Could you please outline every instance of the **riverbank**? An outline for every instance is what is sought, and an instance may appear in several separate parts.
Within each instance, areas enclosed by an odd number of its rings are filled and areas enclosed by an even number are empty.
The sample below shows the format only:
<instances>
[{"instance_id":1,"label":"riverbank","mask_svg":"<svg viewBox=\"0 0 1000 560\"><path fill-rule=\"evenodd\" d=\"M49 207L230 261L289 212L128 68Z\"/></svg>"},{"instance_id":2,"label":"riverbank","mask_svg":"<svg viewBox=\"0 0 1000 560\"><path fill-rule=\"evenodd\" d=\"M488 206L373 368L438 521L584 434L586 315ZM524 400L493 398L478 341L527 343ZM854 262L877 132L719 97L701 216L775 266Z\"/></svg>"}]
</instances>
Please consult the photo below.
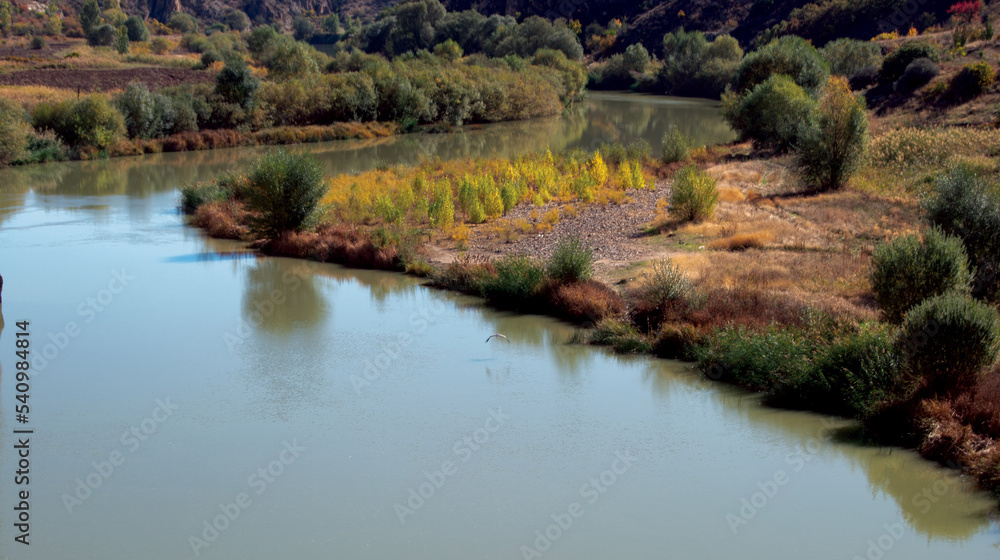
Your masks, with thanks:
<instances>
[{"instance_id":1,"label":"riverbank","mask_svg":"<svg viewBox=\"0 0 1000 560\"><path fill-rule=\"evenodd\" d=\"M899 370L896 327L882 323L869 278L873 249L899 235L920 231L926 218L917 199L930 191L925 176L947 159L954 163L974 161L1000 139L993 131L968 132L961 143L950 129L920 134L903 129L877 135L868 163L849 188L825 194L802 195L788 159L755 156L748 145L730 145L699 154L697 161L718 183L720 202L711 221L676 224L664 210L676 167L652 160L642 147L612 146L598 153L538 154L511 159L428 163L414 168L391 168L328 180L320 227L254 245L266 253L384 270L403 270L429 278L435 286L483 296L495 307L551 314L592 328L578 340L610 345L618 351L697 361L705 376L765 393L771 405L830 412L862 420L874 441L917 449L927 458L960 467L996 493L1000 448L997 444L996 368L966 392L943 399L922 396ZM230 180L226 194L215 193L191 206L197 224L216 236L246 239L249 214L237 194L242 187ZM572 238L591 248L596 277L554 275L561 241ZM524 184L507 204L500 186ZM496 195L496 210L476 207ZM889 180L874 182L877 173L885 173ZM451 217L436 213L451 206ZM937 156L923 161L928 149Z\"/></svg>"}]
</instances>

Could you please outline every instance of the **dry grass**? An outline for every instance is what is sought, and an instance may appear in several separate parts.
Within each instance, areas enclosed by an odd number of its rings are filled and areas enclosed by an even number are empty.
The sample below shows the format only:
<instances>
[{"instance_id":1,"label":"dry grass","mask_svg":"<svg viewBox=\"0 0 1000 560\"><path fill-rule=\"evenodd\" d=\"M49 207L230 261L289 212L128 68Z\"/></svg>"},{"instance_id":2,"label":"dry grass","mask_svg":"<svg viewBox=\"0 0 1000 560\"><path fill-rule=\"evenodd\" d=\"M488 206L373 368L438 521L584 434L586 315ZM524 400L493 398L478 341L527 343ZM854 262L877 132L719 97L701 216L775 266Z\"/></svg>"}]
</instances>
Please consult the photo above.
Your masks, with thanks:
<instances>
[{"instance_id":1,"label":"dry grass","mask_svg":"<svg viewBox=\"0 0 1000 560\"><path fill-rule=\"evenodd\" d=\"M560 316L573 321L584 323L596 323L603 319L620 315L624 311L625 302L617 292L606 285L596 281L590 281L559 285L550 290L549 301L554 312Z\"/></svg>"},{"instance_id":2,"label":"dry grass","mask_svg":"<svg viewBox=\"0 0 1000 560\"><path fill-rule=\"evenodd\" d=\"M767 231L753 232L755 233L738 234L723 238L711 241L708 245L708 249L734 251L740 251L752 248L762 248L773 240L773 235Z\"/></svg>"},{"instance_id":3,"label":"dry grass","mask_svg":"<svg viewBox=\"0 0 1000 560\"><path fill-rule=\"evenodd\" d=\"M316 232L292 232L262 245L260 250L269 255L311 259L321 262L331 262L357 268L388 270L400 270L402 265L398 249L390 245L379 247L374 244L367 234L357 228L324 224L319 227Z\"/></svg>"},{"instance_id":4,"label":"dry grass","mask_svg":"<svg viewBox=\"0 0 1000 560\"><path fill-rule=\"evenodd\" d=\"M724 203L732 203L741 202L746 199L746 195L739 188L732 186L724 186L717 189L719 196L719 202Z\"/></svg>"},{"instance_id":5,"label":"dry grass","mask_svg":"<svg viewBox=\"0 0 1000 560\"><path fill-rule=\"evenodd\" d=\"M242 207L238 202L212 202L198 207L193 218L195 225L205 230L211 237L240 240L245 238L247 234L246 228L240 223L244 214Z\"/></svg>"},{"instance_id":6,"label":"dry grass","mask_svg":"<svg viewBox=\"0 0 1000 560\"><path fill-rule=\"evenodd\" d=\"M864 253L763 250L752 249L738 253L677 253L670 259L685 272L698 287L733 289L748 286L758 289L815 294L826 294L843 298L855 298L867 295L870 291L868 276L870 256Z\"/></svg>"},{"instance_id":7,"label":"dry grass","mask_svg":"<svg viewBox=\"0 0 1000 560\"><path fill-rule=\"evenodd\" d=\"M19 103L29 112L41 103L55 103L72 99L76 99L77 93L75 90L42 86L28 85L30 86L0 86L0 97L7 98Z\"/></svg>"}]
</instances>

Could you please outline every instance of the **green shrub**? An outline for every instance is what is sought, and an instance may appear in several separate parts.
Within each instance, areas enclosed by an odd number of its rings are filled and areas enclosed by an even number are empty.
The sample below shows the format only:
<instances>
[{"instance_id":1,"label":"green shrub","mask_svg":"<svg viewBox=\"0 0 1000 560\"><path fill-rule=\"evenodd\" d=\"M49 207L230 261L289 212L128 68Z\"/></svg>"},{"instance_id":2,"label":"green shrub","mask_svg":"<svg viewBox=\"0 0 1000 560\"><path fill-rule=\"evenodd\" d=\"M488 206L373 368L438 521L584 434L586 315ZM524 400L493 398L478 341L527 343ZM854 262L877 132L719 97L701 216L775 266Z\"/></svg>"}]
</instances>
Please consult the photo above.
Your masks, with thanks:
<instances>
[{"instance_id":1,"label":"green shrub","mask_svg":"<svg viewBox=\"0 0 1000 560\"><path fill-rule=\"evenodd\" d=\"M548 276L563 283L579 282L588 280L593 275L594 259L594 251L575 236L561 238L549 259L546 269Z\"/></svg>"},{"instance_id":2,"label":"green shrub","mask_svg":"<svg viewBox=\"0 0 1000 560\"><path fill-rule=\"evenodd\" d=\"M162 55L170 51L170 42L166 39L162 37L157 37L151 41L151 49L153 53Z\"/></svg>"},{"instance_id":3,"label":"green shrub","mask_svg":"<svg viewBox=\"0 0 1000 560\"><path fill-rule=\"evenodd\" d=\"M811 117L817 105L816 100L811 97L789 76L781 74L772 76L754 87L748 94L739 99L727 98L724 110L725 117L732 127L745 139L753 140L760 147L772 148L781 151L790 149L797 141L799 132Z\"/></svg>"},{"instance_id":4,"label":"green shrub","mask_svg":"<svg viewBox=\"0 0 1000 560\"><path fill-rule=\"evenodd\" d=\"M6 98L0 97L0 166L10 165L12 162L21 160L27 156L28 143L32 130L31 126L25 119L24 111L19 104Z\"/></svg>"},{"instance_id":5,"label":"green shrub","mask_svg":"<svg viewBox=\"0 0 1000 560\"><path fill-rule=\"evenodd\" d=\"M248 211L259 213L250 223L253 232L262 238L275 239L284 233L301 229L325 192L323 168L313 156L292 154L281 150L270 152L254 163L248 176L249 186L245 200Z\"/></svg>"},{"instance_id":6,"label":"green shrub","mask_svg":"<svg viewBox=\"0 0 1000 560\"><path fill-rule=\"evenodd\" d=\"M459 44L452 39L448 39L447 41L437 44L434 48L435 55L447 61L454 61L460 59L463 54L463 50Z\"/></svg>"},{"instance_id":7,"label":"green shrub","mask_svg":"<svg viewBox=\"0 0 1000 560\"><path fill-rule=\"evenodd\" d=\"M118 141L125 133L124 120L120 112L103 97L98 95L92 95L77 101L66 101L56 104L40 103L33 112L33 123L36 129L49 129L56 133L66 144L78 149L88 149L105 150Z\"/></svg>"},{"instance_id":8,"label":"green shrub","mask_svg":"<svg viewBox=\"0 0 1000 560\"><path fill-rule=\"evenodd\" d=\"M863 41L847 38L840 38L825 45L820 51L823 57L829 62L831 74L838 75L849 78L863 68L882 65L883 57L879 44L868 41Z\"/></svg>"},{"instance_id":9,"label":"green shrub","mask_svg":"<svg viewBox=\"0 0 1000 560\"><path fill-rule=\"evenodd\" d=\"M30 45L31 49L36 50L40 50L46 47L47 43L46 44L45 38L39 35L36 35L31 38Z\"/></svg>"},{"instance_id":10,"label":"green shrub","mask_svg":"<svg viewBox=\"0 0 1000 560\"><path fill-rule=\"evenodd\" d=\"M128 85L125 90L115 98L115 103L123 116L128 136L132 138L156 138L167 135L173 130L176 112L170 99L158 93L152 93L142 84L134 82Z\"/></svg>"},{"instance_id":11,"label":"green shrub","mask_svg":"<svg viewBox=\"0 0 1000 560\"><path fill-rule=\"evenodd\" d=\"M623 354L640 353L645 353L652 350L652 344L636 330L634 326L624 322L612 319L604 319L597 323L587 339L591 343L612 346L616 352Z\"/></svg>"},{"instance_id":12,"label":"green shrub","mask_svg":"<svg viewBox=\"0 0 1000 560\"><path fill-rule=\"evenodd\" d=\"M742 95L776 75L784 75L790 77L799 87L814 94L826 83L829 73L826 62L815 48L802 38L793 36L786 36L775 40L745 56L735 71L733 79L733 88L736 93Z\"/></svg>"},{"instance_id":13,"label":"green shrub","mask_svg":"<svg viewBox=\"0 0 1000 560\"><path fill-rule=\"evenodd\" d=\"M988 62L982 61L973 63L967 64L953 77L950 86L951 92L958 98L966 99L974 97L986 92L995 80L996 74L992 66Z\"/></svg>"},{"instance_id":14,"label":"green shrub","mask_svg":"<svg viewBox=\"0 0 1000 560\"><path fill-rule=\"evenodd\" d=\"M717 180L696 166L692 165L678 171L674 176L670 191L668 211L671 216L682 221L700 221L710 218L718 201Z\"/></svg>"},{"instance_id":15,"label":"green shrub","mask_svg":"<svg viewBox=\"0 0 1000 560\"><path fill-rule=\"evenodd\" d=\"M227 188L218 181L212 181L205 183L195 183L182 186L180 190L180 208L186 214L192 214L202 205L212 202L222 202L230 199L232 195L231 190Z\"/></svg>"},{"instance_id":16,"label":"green shrub","mask_svg":"<svg viewBox=\"0 0 1000 560\"><path fill-rule=\"evenodd\" d=\"M697 347L694 352L700 370L711 379L733 383L754 391L767 392L779 386L808 377L814 350L812 341L802 331L772 327L762 332L755 332L742 327L725 327L715 332L704 345Z\"/></svg>"},{"instance_id":17,"label":"green shrub","mask_svg":"<svg viewBox=\"0 0 1000 560\"><path fill-rule=\"evenodd\" d=\"M241 32L249 29L251 25L249 18L245 12L235 9L229 10L224 19L225 23L232 30Z\"/></svg>"},{"instance_id":18,"label":"green shrub","mask_svg":"<svg viewBox=\"0 0 1000 560\"><path fill-rule=\"evenodd\" d=\"M656 308L662 307L667 302L689 299L693 292L693 288L689 280L679 267L672 263L669 258L664 258L653 263L651 270L644 276L639 287L637 295L651 307Z\"/></svg>"},{"instance_id":19,"label":"green shrub","mask_svg":"<svg viewBox=\"0 0 1000 560\"><path fill-rule=\"evenodd\" d=\"M868 121L863 97L853 94L847 81L842 77L832 77L829 82L819 103L815 125L811 121L800 129L799 140L796 150L796 161L799 171L807 185L820 190L829 190L843 186L851 174L860 167L868 142Z\"/></svg>"},{"instance_id":20,"label":"green shrub","mask_svg":"<svg viewBox=\"0 0 1000 560\"><path fill-rule=\"evenodd\" d=\"M1000 322L996 308L959 293L949 293L929 298L907 313L899 341L901 351L905 357L911 375L922 381L932 394L946 394L969 388L984 370L995 363L1000 346Z\"/></svg>"},{"instance_id":21,"label":"green shrub","mask_svg":"<svg viewBox=\"0 0 1000 560\"><path fill-rule=\"evenodd\" d=\"M542 266L529 256L521 254L511 254L500 258L493 263L495 273L481 281L479 288L481 295L494 304L499 306L516 308L528 302L537 295L544 279L544 271Z\"/></svg>"},{"instance_id":22,"label":"green shrub","mask_svg":"<svg viewBox=\"0 0 1000 560\"><path fill-rule=\"evenodd\" d=\"M226 62L225 66L216 76L215 92L225 101L239 106L245 109L253 107L256 103L256 95L261 86L261 81L255 76L250 68L239 58L234 58Z\"/></svg>"},{"instance_id":23,"label":"green shrub","mask_svg":"<svg viewBox=\"0 0 1000 560\"><path fill-rule=\"evenodd\" d=\"M118 27L116 32L115 47L118 53L123 55L128 53L130 49L130 46L127 29L123 26Z\"/></svg>"},{"instance_id":24,"label":"green shrub","mask_svg":"<svg viewBox=\"0 0 1000 560\"><path fill-rule=\"evenodd\" d=\"M768 394L768 401L775 405L808 409L862 419L869 417L884 403L891 400L899 382L902 366L897 350L895 329L882 324L872 323L862 325L857 331L835 340L828 346L816 347L816 355L812 356L811 363L797 371L802 377L785 379Z\"/></svg>"},{"instance_id":25,"label":"green shrub","mask_svg":"<svg viewBox=\"0 0 1000 560\"><path fill-rule=\"evenodd\" d=\"M908 310L925 299L951 291L968 292L971 276L968 264L968 257L960 239L946 234L935 228L926 231L923 241L916 235L901 237L875 248L870 276L876 300L882 308L888 321L895 323L901 322Z\"/></svg>"},{"instance_id":26,"label":"green shrub","mask_svg":"<svg viewBox=\"0 0 1000 560\"><path fill-rule=\"evenodd\" d=\"M150 37L150 31L141 17L133 15L127 18L124 24L127 30L128 38L130 41L139 42L149 41Z\"/></svg>"},{"instance_id":27,"label":"green shrub","mask_svg":"<svg viewBox=\"0 0 1000 560\"><path fill-rule=\"evenodd\" d=\"M182 34L189 33L193 33L197 32L198 24L194 17L188 14L177 11L171 14L166 25L177 32Z\"/></svg>"},{"instance_id":28,"label":"green shrub","mask_svg":"<svg viewBox=\"0 0 1000 560\"><path fill-rule=\"evenodd\" d=\"M906 42L887 55L883 61L880 73L880 79L885 83L892 83L899 79L903 74L908 66L914 61L921 58L927 58L935 62L940 62L940 48L922 40Z\"/></svg>"},{"instance_id":29,"label":"green shrub","mask_svg":"<svg viewBox=\"0 0 1000 560\"><path fill-rule=\"evenodd\" d=\"M92 46L111 46L115 44L118 36L118 32L116 28L109 24L103 24L93 29L87 36L88 43Z\"/></svg>"},{"instance_id":30,"label":"green shrub","mask_svg":"<svg viewBox=\"0 0 1000 560\"><path fill-rule=\"evenodd\" d=\"M928 198L926 206L931 222L948 234L961 239L975 272L972 294L993 301L1000 301L1000 189L994 184L979 176L969 166L956 166L940 176L936 182L934 194Z\"/></svg>"},{"instance_id":31,"label":"green shrub","mask_svg":"<svg viewBox=\"0 0 1000 560\"><path fill-rule=\"evenodd\" d=\"M895 90L902 92L911 92L925 85L941 73L938 65L928 58L919 58L909 64L903 74L895 84Z\"/></svg>"},{"instance_id":32,"label":"green shrub","mask_svg":"<svg viewBox=\"0 0 1000 560\"><path fill-rule=\"evenodd\" d=\"M596 66L590 77L590 86L596 89L625 89L632 85L635 81L633 73L641 74L645 72L651 62L651 58L647 50L641 44L637 43L627 47L625 53L612 55L602 64Z\"/></svg>"},{"instance_id":33,"label":"green shrub","mask_svg":"<svg viewBox=\"0 0 1000 560\"><path fill-rule=\"evenodd\" d=\"M662 159L664 163L672 163L687 160L689 156L692 143L690 139L675 125L671 124L661 140L662 154Z\"/></svg>"}]
</instances>

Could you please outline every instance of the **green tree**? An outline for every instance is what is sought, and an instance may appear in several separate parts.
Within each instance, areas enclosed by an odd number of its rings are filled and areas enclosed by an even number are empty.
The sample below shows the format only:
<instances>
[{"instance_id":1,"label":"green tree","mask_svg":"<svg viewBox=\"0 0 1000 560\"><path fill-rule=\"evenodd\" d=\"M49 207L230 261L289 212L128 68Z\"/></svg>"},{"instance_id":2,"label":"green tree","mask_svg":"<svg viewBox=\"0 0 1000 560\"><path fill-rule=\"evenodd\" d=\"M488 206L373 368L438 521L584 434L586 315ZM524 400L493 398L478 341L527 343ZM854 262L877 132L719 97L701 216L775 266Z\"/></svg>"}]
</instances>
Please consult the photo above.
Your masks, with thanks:
<instances>
[{"instance_id":1,"label":"green tree","mask_svg":"<svg viewBox=\"0 0 1000 560\"><path fill-rule=\"evenodd\" d=\"M295 17L292 23L293 35L297 41L309 41L315 33L315 26L312 21L304 16L300 15Z\"/></svg>"},{"instance_id":2,"label":"green tree","mask_svg":"<svg viewBox=\"0 0 1000 560\"><path fill-rule=\"evenodd\" d=\"M863 97L852 93L846 78L835 75L829 80L819 104L816 126L805 125L800 132L797 148L797 163L801 174L808 185L820 190L829 190L842 186L861 164L868 142L868 120Z\"/></svg>"},{"instance_id":3,"label":"green tree","mask_svg":"<svg viewBox=\"0 0 1000 560\"><path fill-rule=\"evenodd\" d=\"M927 299L907 313L903 325L899 343L912 375L923 382L924 389L932 395L952 394L971 388L977 379L990 366L996 363L998 350L1000 346L1000 321L996 307L971 299L967 294L950 292Z\"/></svg>"},{"instance_id":4,"label":"green tree","mask_svg":"<svg viewBox=\"0 0 1000 560\"><path fill-rule=\"evenodd\" d=\"M31 125L24 119L24 111L18 102L0 97L0 166L8 165L13 162L24 158L27 154L27 147L29 136L32 130Z\"/></svg>"},{"instance_id":5,"label":"green tree","mask_svg":"<svg viewBox=\"0 0 1000 560\"><path fill-rule=\"evenodd\" d=\"M261 85L260 81L246 64L238 57L231 57L225 64L224 68L217 74L216 79L215 93L228 103L232 103L248 109L256 105L256 97Z\"/></svg>"},{"instance_id":6,"label":"green tree","mask_svg":"<svg viewBox=\"0 0 1000 560\"><path fill-rule=\"evenodd\" d=\"M684 77L694 76L698 71L703 61L705 53L708 47L708 41L701 31L686 32L682 27L663 36L663 55L664 65L660 76L668 82L674 82Z\"/></svg>"},{"instance_id":7,"label":"green tree","mask_svg":"<svg viewBox=\"0 0 1000 560\"><path fill-rule=\"evenodd\" d=\"M94 28L87 38L89 44L93 46L111 46L115 44L118 35L116 28L109 24L103 24L95 28Z\"/></svg>"},{"instance_id":8,"label":"green tree","mask_svg":"<svg viewBox=\"0 0 1000 560\"><path fill-rule=\"evenodd\" d=\"M909 309L928 298L948 292L968 293L972 277L969 266L969 259L960 239L946 234L941 229L933 228L926 231L922 239L917 235L900 236L888 243L878 246L873 253L872 267L870 277L876 301L882 308L888 322L899 324Z\"/></svg>"},{"instance_id":9,"label":"green tree","mask_svg":"<svg viewBox=\"0 0 1000 560\"><path fill-rule=\"evenodd\" d=\"M172 13L167 22L167 26L180 33L193 33L197 31L198 27L197 20L192 16L188 14L179 12Z\"/></svg>"},{"instance_id":10,"label":"green tree","mask_svg":"<svg viewBox=\"0 0 1000 560\"><path fill-rule=\"evenodd\" d=\"M462 57L463 51L459 44L451 39L449 39L435 46L434 50L434 54L446 61L455 61Z\"/></svg>"},{"instance_id":11,"label":"green tree","mask_svg":"<svg viewBox=\"0 0 1000 560\"><path fill-rule=\"evenodd\" d=\"M228 12L225 17L225 22L231 30L242 32L250 29L251 23L249 18L245 12L233 9Z\"/></svg>"},{"instance_id":12,"label":"green tree","mask_svg":"<svg viewBox=\"0 0 1000 560\"><path fill-rule=\"evenodd\" d=\"M784 36L771 42L746 56L736 69L733 79L733 88L737 94L743 95L772 76L779 74L788 76L802 88L811 94L815 94L826 83L829 74L827 63L815 48L804 39L794 36Z\"/></svg>"},{"instance_id":13,"label":"green tree","mask_svg":"<svg viewBox=\"0 0 1000 560\"><path fill-rule=\"evenodd\" d=\"M776 74L757 85L747 94L741 98L731 95L724 97L724 115L732 127L745 139L753 140L758 146L783 151L790 149L795 143L804 126L808 126L809 120L813 115L816 108L817 102L789 76L784 74Z\"/></svg>"},{"instance_id":14,"label":"green tree","mask_svg":"<svg viewBox=\"0 0 1000 560\"><path fill-rule=\"evenodd\" d=\"M125 24L128 34L129 41L141 42L148 41L150 37L150 32L145 22L138 16L131 16L126 19Z\"/></svg>"},{"instance_id":15,"label":"green tree","mask_svg":"<svg viewBox=\"0 0 1000 560\"><path fill-rule=\"evenodd\" d=\"M129 51L129 40L127 28L123 25L117 28L117 35L115 45L116 49L119 54L127 54Z\"/></svg>"},{"instance_id":16,"label":"green tree","mask_svg":"<svg viewBox=\"0 0 1000 560\"><path fill-rule=\"evenodd\" d=\"M335 13L331 13L322 19L321 26L323 32L330 35L339 35L341 31L341 24L339 16Z\"/></svg>"},{"instance_id":17,"label":"green tree","mask_svg":"<svg viewBox=\"0 0 1000 560\"><path fill-rule=\"evenodd\" d=\"M4 35L8 35L10 30L12 19L11 12L12 6L9 1L0 2L0 30Z\"/></svg>"},{"instance_id":18,"label":"green tree","mask_svg":"<svg viewBox=\"0 0 1000 560\"><path fill-rule=\"evenodd\" d=\"M89 36L94 29L101 23L101 16L100 9L96 0L86 0L80 11L79 20L85 34Z\"/></svg>"},{"instance_id":19,"label":"green tree","mask_svg":"<svg viewBox=\"0 0 1000 560\"><path fill-rule=\"evenodd\" d=\"M251 228L256 235L266 239L275 239L287 232L300 230L325 192L323 180L324 173L322 165L312 156L304 154L294 155L282 150L270 152L254 163L248 177L249 184L244 201L248 210L257 214L251 221Z\"/></svg>"}]
</instances>

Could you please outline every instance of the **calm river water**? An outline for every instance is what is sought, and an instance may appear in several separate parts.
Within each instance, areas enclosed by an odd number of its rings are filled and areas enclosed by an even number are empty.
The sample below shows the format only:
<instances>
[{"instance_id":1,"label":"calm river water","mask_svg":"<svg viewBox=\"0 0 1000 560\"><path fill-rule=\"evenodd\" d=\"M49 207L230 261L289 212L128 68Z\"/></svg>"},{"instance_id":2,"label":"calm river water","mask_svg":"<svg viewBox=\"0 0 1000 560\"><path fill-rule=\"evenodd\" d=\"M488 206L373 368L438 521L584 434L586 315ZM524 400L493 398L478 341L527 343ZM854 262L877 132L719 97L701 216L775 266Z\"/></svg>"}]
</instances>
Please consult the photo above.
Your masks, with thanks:
<instances>
[{"instance_id":1,"label":"calm river water","mask_svg":"<svg viewBox=\"0 0 1000 560\"><path fill-rule=\"evenodd\" d=\"M476 299L429 289L403 275L349 270L337 266L247 255L238 244L208 240L176 213L178 186L250 163L262 150L245 149L47 165L0 171L0 271L4 281L0 359L0 557L13 560L294 559L710 559L997 558L1000 532L989 514L994 502L951 473L902 450L858 446L841 437L846 422L821 416L765 409L754 396L703 380L687 363L613 356L603 350L566 344L574 329L549 318L490 312ZM319 155L332 173L435 156L510 154L543 148L593 147L602 141L646 137L654 144L672 121L704 141L727 140L729 132L711 103L594 93L584 116L484 127L459 133L296 147ZM29 321L31 355L28 423L19 423L15 340L22 320ZM22 491L28 491L28 527L15 526ZM17 484L18 452L28 453L27 484ZM510 339L483 342L494 331ZM15 541L26 528L30 547Z\"/></svg>"}]
</instances>

